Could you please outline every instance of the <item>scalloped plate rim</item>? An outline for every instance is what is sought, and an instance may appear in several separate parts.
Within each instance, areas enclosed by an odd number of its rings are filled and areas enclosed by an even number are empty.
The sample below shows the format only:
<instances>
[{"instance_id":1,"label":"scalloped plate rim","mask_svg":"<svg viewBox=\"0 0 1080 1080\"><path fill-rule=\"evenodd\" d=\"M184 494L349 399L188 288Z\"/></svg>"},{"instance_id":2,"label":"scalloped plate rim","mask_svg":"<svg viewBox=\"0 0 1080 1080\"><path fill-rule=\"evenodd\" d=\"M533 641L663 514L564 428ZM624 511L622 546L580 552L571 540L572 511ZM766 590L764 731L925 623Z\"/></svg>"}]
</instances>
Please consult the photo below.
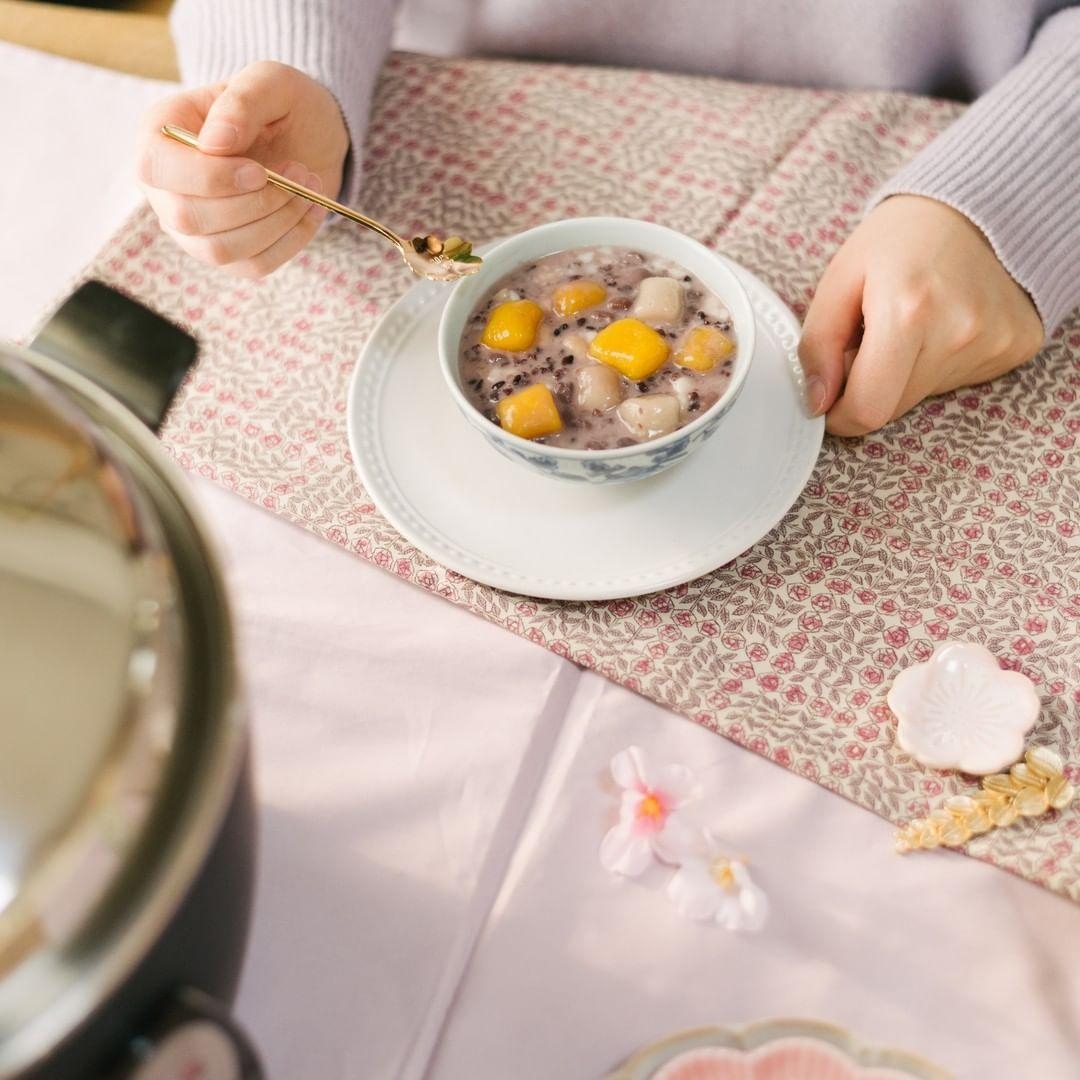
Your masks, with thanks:
<instances>
[{"instance_id":1,"label":"scalloped plate rim","mask_svg":"<svg viewBox=\"0 0 1080 1080\"><path fill-rule=\"evenodd\" d=\"M682 1053L713 1046L738 1050L748 1054L771 1043L790 1038L804 1038L842 1051L852 1064L870 1068L895 1068L923 1080L952 1080L954 1075L914 1052L863 1042L850 1029L822 1020L783 1017L752 1022L741 1026L709 1025L681 1030L640 1048L608 1075L605 1080L648 1080ZM876 1060L865 1060L867 1055L873 1055Z\"/></svg>"}]
</instances>

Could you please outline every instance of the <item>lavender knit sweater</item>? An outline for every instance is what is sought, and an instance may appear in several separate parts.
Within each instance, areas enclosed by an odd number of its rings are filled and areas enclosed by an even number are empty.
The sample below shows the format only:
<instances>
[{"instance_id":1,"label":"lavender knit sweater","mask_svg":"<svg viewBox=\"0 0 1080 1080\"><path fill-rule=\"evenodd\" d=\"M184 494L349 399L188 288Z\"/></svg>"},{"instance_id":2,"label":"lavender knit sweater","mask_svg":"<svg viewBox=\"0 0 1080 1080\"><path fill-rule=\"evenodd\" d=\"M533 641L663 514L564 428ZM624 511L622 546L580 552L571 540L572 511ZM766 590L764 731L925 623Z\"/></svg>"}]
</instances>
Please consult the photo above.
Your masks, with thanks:
<instances>
[{"instance_id":1,"label":"lavender knit sweater","mask_svg":"<svg viewBox=\"0 0 1080 1080\"><path fill-rule=\"evenodd\" d=\"M376 76L391 43L397 15L399 46L466 54L513 55L708 73L735 79L814 86L895 89L976 100L972 108L885 185L874 201L899 193L928 195L959 209L983 230L1006 269L1031 295L1049 332L1080 302L1080 6L1057 0L400 0L176 0L171 21L185 83L211 83L259 58L290 62L326 84L340 100L355 148L361 145ZM344 197L355 200L358 182L355 170Z\"/></svg>"}]
</instances>

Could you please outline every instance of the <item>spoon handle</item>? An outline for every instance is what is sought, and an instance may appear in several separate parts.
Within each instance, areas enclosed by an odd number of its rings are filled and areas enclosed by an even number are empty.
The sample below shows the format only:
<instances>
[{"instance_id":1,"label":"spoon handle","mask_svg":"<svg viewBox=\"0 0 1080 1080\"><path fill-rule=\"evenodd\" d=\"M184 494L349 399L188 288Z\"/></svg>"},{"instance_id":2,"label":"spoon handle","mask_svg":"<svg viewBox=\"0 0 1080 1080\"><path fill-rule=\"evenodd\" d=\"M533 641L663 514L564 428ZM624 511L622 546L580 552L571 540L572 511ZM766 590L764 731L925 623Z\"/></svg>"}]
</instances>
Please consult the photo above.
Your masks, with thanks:
<instances>
[{"instance_id":1,"label":"spoon handle","mask_svg":"<svg viewBox=\"0 0 1080 1080\"><path fill-rule=\"evenodd\" d=\"M291 180L267 168L266 173L267 182L310 201L351 220L379 234L403 251L405 242L396 234L378 222L340 203ZM198 137L188 130L166 123L162 128L162 134L171 139L198 151Z\"/></svg>"}]
</instances>

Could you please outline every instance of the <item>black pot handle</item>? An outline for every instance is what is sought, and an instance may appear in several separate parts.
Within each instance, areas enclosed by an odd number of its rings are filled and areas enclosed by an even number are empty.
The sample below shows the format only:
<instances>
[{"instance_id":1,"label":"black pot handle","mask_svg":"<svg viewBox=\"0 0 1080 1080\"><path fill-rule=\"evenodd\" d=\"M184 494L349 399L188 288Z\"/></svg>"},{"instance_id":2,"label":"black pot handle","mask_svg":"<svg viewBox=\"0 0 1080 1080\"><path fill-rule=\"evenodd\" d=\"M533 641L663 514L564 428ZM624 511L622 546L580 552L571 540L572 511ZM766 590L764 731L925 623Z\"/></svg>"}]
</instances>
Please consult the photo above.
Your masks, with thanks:
<instances>
[{"instance_id":1,"label":"black pot handle","mask_svg":"<svg viewBox=\"0 0 1080 1080\"><path fill-rule=\"evenodd\" d=\"M65 301L32 341L30 348L65 364L111 393L155 432L159 429L171 401L196 358L197 346L195 338L139 303L97 280L85 282Z\"/></svg>"},{"instance_id":2,"label":"black pot handle","mask_svg":"<svg viewBox=\"0 0 1080 1080\"><path fill-rule=\"evenodd\" d=\"M109 1075L116 1080L259 1080L264 1080L264 1072L252 1043L231 1017L225 1007L204 992L184 987L176 993L147 1030L129 1044L127 1059L118 1072Z\"/></svg>"}]
</instances>

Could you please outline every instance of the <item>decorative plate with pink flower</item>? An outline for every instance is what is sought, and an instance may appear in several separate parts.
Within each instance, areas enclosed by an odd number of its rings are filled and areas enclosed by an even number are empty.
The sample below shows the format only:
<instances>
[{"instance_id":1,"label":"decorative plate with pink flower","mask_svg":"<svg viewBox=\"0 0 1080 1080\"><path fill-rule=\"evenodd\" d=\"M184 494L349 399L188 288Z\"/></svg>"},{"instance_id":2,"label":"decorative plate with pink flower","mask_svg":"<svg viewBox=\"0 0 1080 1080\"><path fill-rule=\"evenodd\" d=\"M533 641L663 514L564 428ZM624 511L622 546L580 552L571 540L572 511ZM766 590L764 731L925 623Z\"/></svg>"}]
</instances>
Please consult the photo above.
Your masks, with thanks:
<instances>
[{"instance_id":1,"label":"decorative plate with pink flower","mask_svg":"<svg viewBox=\"0 0 1080 1080\"><path fill-rule=\"evenodd\" d=\"M948 1080L950 1073L908 1052L865 1045L844 1029L816 1021L792 1020L772 1020L737 1029L713 1027L684 1031L641 1050L609 1076L607 1080L907 1080L915 1076L927 1080Z\"/></svg>"}]
</instances>

